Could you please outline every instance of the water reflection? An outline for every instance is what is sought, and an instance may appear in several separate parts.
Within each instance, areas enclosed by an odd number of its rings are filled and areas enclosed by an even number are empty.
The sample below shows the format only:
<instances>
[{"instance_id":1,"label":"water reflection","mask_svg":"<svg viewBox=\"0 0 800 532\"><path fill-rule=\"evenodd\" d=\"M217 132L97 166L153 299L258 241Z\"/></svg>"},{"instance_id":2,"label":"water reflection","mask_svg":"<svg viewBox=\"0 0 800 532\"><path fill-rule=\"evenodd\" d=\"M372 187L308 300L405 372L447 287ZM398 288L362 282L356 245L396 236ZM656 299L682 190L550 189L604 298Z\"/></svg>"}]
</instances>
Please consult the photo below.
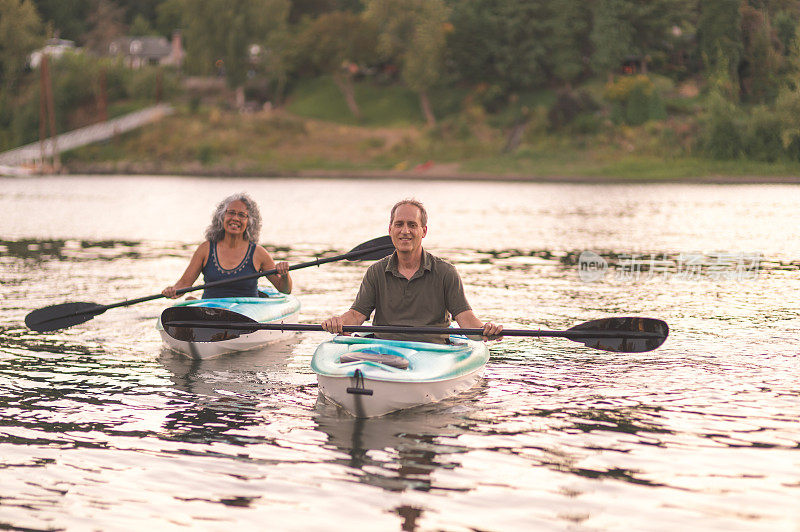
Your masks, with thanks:
<instances>
[{"instance_id":1,"label":"water reflection","mask_svg":"<svg viewBox=\"0 0 800 532\"><path fill-rule=\"evenodd\" d=\"M348 466L357 482L396 492L411 490L427 492L433 490L462 491L462 487L448 486L436 480L435 473L441 470L453 470L459 467L458 454L469 452L469 447L456 443L459 437L470 432L469 414L472 409L471 405L481 394L482 388L478 387L456 398L377 418L355 418L348 415L320 395L317 405L318 414L315 418L316 429L326 434L328 445L344 453L348 458L335 458L331 462Z\"/></svg>"},{"instance_id":2,"label":"water reflection","mask_svg":"<svg viewBox=\"0 0 800 532\"><path fill-rule=\"evenodd\" d=\"M129 436L143 437L146 433L138 430L128 431L121 429L128 421L117 414L124 404L119 395L131 387L131 381L136 380L125 361L112 356L100 346L54 338L33 339L20 331L3 330L0 335L3 340L2 352L10 356L0 358L0 416L6 419L10 429L0 433L0 442L34 445L54 445L60 448L88 447L106 447L106 442L96 440L93 434L125 432Z\"/></svg>"},{"instance_id":3,"label":"water reflection","mask_svg":"<svg viewBox=\"0 0 800 532\"><path fill-rule=\"evenodd\" d=\"M455 265L492 265L509 270L529 270L544 266L577 271L586 252L590 251L605 262L612 271L624 268L635 261L638 270L644 273L678 273L691 266L694 273L713 277L720 274L720 267L735 266L738 261L741 270L747 273L762 271L785 270L792 271L800 269L800 261L779 257L764 256L754 251L742 250L720 251L668 250L651 250L647 251L616 249L532 249L518 248L474 250L463 248L451 248L439 252ZM96 260L110 261L122 258L151 258L183 256L191 250L192 244L163 243L159 248L148 242L127 240L103 240L41 239L28 238L16 240L0 239L0 253L6 257L39 262L54 260L78 262ZM341 254L347 250L330 248L322 249L264 243L264 247L277 256L302 261Z\"/></svg>"},{"instance_id":4,"label":"water reflection","mask_svg":"<svg viewBox=\"0 0 800 532\"><path fill-rule=\"evenodd\" d=\"M120 240L101 240L97 241L87 240L41 239L0 240L0 252L9 257L40 262L51 260L85 261L92 260L113 260L124 257L137 258L143 256L143 242Z\"/></svg>"},{"instance_id":5,"label":"water reflection","mask_svg":"<svg viewBox=\"0 0 800 532\"><path fill-rule=\"evenodd\" d=\"M263 349L222 356L206 360L194 359L163 348L158 360L167 369L174 388L186 393L175 396L174 403L175 409L165 417L164 426L166 438L193 443L208 444L219 442L241 446L263 442L263 438L247 436L247 428L265 423L262 405L263 399L283 389L286 385L275 380L275 376L287 372L295 338L274 343Z\"/></svg>"}]
</instances>

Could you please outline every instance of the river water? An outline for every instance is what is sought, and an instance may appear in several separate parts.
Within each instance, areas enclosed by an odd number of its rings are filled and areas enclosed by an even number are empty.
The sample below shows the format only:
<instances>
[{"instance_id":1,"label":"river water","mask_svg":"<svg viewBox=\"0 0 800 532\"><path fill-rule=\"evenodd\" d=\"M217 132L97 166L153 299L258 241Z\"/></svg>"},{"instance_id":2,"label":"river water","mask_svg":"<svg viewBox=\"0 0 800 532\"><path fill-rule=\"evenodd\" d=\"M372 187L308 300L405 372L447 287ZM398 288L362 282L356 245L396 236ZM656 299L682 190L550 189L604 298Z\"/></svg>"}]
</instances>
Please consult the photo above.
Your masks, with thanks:
<instances>
[{"instance_id":1,"label":"river water","mask_svg":"<svg viewBox=\"0 0 800 532\"><path fill-rule=\"evenodd\" d=\"M606 185L469 182L70 176L0 180L0 528L32 530L433 530L800 530L800 238L800 187L785 185ZM563 339L506 339L491 346L492 356L480 385L456 399L371 420L355 420L319 398L309 359L324 333L294 334L270 349L197 363L164 350L153 326L165 303L164 299L113 310L71 329L38 335L26 329L23 316L36 308L69 301L108 303L156 293L176 280L201 237L216 201L243 190L259 201L265 222L260 241L278 258L295 263L342 252L387 232L389 207L410 195L424 201L430 214L426 248L458 266L477 316L517 328L565 329L591 319L628 314L661 318L671 326L670 338L656 351L634 354L600 352ZM303 322L312 323L348 308L367 264L342 262L293 272Z\"/></svg>"}]
</instances>

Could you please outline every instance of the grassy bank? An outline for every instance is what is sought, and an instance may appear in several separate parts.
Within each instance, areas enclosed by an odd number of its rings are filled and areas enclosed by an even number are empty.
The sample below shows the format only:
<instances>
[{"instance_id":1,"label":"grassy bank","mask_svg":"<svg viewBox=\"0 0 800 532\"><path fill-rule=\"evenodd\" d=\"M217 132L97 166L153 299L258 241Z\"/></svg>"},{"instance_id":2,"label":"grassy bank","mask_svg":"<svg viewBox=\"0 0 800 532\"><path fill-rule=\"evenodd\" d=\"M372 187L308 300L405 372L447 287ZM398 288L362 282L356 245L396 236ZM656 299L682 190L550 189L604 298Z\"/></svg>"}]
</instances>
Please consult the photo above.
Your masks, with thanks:
<instances>
[{"instance_id":1,"label":"grassy bank","mask_svg":"<svg viewBox=\"0 0 800 532\"><path fill-rule=\"evenodd\" d=\"M415 95L399 87L358 86L356 95L364 116L360 123L354 119L333 83L324 78L294 90L285 107L244 114L211 104L193 105L177 102L177 113L156 124L106 142L67 153L63 160L71 172L196 174L211 175L275 175L302 174L411 175L423 177L506 177L540 179L639 180L711 180L727 177L737 180L762 181L773 176L775 180L793 182L800 173L800 163L786 161L714 160L691 154L692 117L688 113L657 122L649 122L636 127L602 124L588 133L546 131L546 106L553 104L553 95L546 92L521 98L516 106L490 116L480 106L467 104L471 96L452 92L434 96L435 107L442 117L436 127L425 127ZM518 145L509 150L510 131L522 108L527 110L527 125L523 128Z\"/></svg>"}]
</instances>

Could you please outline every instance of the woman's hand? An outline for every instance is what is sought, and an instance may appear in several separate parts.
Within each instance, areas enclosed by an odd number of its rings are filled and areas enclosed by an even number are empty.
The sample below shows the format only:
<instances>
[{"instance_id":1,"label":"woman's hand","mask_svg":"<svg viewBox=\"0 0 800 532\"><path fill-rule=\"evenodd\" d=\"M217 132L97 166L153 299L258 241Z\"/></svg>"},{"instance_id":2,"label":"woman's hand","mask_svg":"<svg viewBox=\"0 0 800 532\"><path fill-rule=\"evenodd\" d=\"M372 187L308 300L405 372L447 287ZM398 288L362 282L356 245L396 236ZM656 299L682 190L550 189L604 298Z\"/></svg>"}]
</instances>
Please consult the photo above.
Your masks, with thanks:
<instances>
[{"instance_id":1,"label":"woman's hand","mask_svg":"<svg viewBox=\"0 0 800 532\"><path fill-rule=\"evenodd\" d=\"M289 263L285 261L281 261L276 264L275 267L277 271L277 275L282 278L289 274Z\"/></svg>"},{"instance_id":2,"label":"woman's hand","mask_svg":"<svg viewBox=\"0 0 800 532\"><path fill-rule=\"evenodd\" d=\"M176 293L177 289L175 285L167 287L161 291L162 295L163 295L168 298L173 299L177 298L178 296Z\"/></svg>"}]
</instances>

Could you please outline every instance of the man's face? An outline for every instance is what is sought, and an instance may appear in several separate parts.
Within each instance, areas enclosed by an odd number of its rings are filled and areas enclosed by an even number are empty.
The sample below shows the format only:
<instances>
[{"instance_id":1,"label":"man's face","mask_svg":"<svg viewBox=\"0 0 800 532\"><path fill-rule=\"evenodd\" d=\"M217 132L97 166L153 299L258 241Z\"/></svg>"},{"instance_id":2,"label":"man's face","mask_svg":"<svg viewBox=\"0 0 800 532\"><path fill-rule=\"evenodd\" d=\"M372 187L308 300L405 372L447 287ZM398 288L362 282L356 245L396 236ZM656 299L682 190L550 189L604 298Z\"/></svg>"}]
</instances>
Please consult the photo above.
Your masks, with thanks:
<instances>
[{"instance_id":1,"label":"man's face","mask_svg":"<svg viewBox=\"0 0 800 532\"><path fill-rule=\"evenodd\" d=\"M427 227L421 225L421 212L416 206L408 204L402 204L396 210L392 221L389 228L389 233L395 247L398 251L405 252L413 251L421 247L421 242L427 232Z\"/></svg>"}]
</instances>

